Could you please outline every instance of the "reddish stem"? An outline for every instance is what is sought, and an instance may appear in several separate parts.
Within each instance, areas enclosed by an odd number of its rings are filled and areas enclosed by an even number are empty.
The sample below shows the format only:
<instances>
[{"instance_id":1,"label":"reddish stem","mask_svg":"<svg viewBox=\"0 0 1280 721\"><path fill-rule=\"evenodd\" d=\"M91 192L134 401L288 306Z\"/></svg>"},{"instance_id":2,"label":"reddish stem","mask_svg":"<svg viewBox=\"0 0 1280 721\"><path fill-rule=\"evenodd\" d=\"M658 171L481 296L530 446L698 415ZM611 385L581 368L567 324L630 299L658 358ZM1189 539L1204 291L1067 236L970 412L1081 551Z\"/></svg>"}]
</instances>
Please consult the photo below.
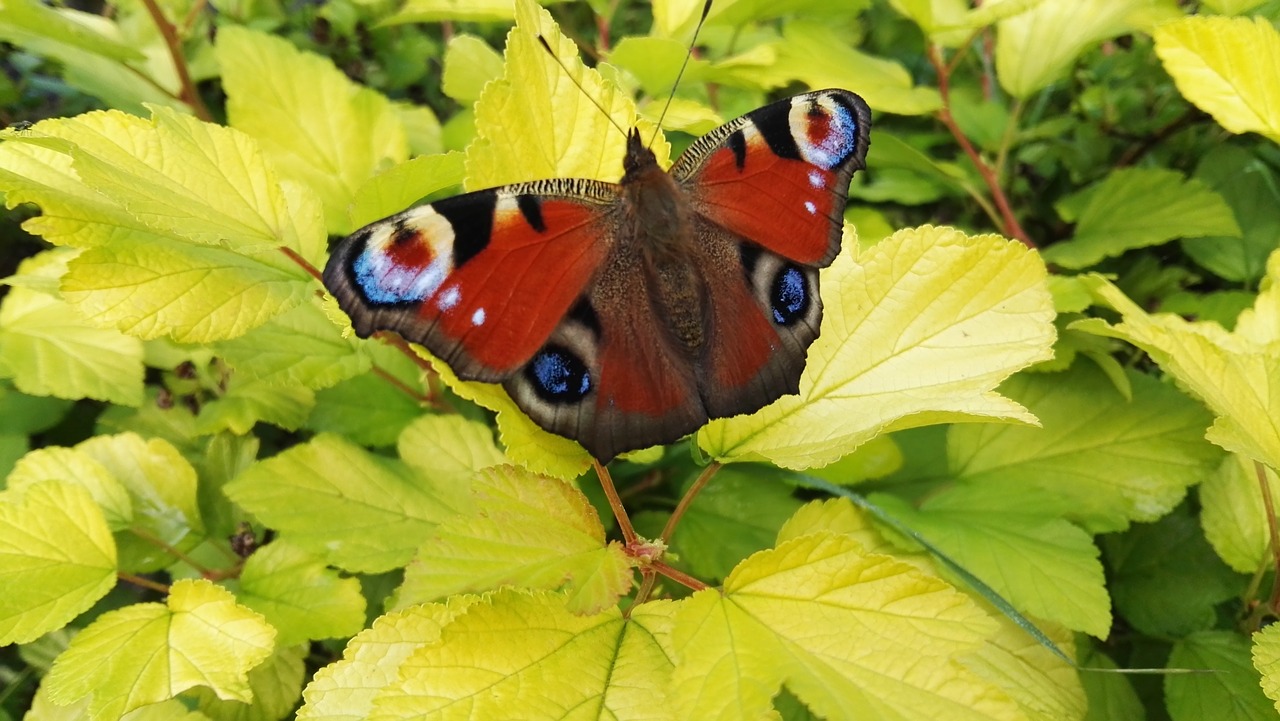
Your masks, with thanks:
<instances>
[{"instance_id":1,"label":"reddish stem","mask_svg":"<svg viewBox=\"0 0 1280 721\"><path fill-rule=\"evenodd\" d=\"M212 122L212 116L200 97L192 81L181 47L181 43L174 25L168 21L155 0L141 0L164 39L180 82L180 92L179 99L188 105L199 120Z\"/></svg>"},{"instance_id":2,"label":"reddish stem","mask_svg":"<svg viewBox=\"0 0 1280 721\"><path fill-rule=\"evenodd\" d=\"M928 51L929 59L938 74L938 87L942 102L942 106L938 113L939 120L944 124L981 175L1001 216L1003 227L1002 232L1031 248L1037 247L1020 225L999 182L997 172L984 161L976 149L957 124L950 110L950 69L942 59L938 46L931 44Z\"/></svg>"},{"instance_id":3,"label":"reddish stem","mask_svg":"<svg viewBox=\"0 0 1280 721\"><path fill-rule=\"evenodd\" d=\"M639 544L639 538L634 529L612 480L611 476L606 467L593 457L593 464L596 472L623 537L626 548L631 549Z\"/></svg>"},{"instance_id":4,"label":"reddish stem","mask_svg":"<svg viewBox=\"0 0 1280 721\"><path fill-rule=\"evenodd\" d=\"M710 587L701 581L658 560L652 563L652 567L657 573L662 575L695 591L705 590Z\"/></svg>"},{"instance_id":5,"label":"reddish stem","mask_svg":"<svg viewBox=\"0 0 1280 721\"><path fill-rule=\"evenodd\" d=\"M117 572L117 577L122 580L140 587L146 588L160 593L166 595L170 594L170 587L166 585L135 575L122 572Z\"/></svg>"},{"instance_id":6,"label":"reddish stem","mask_svg":"<svg viewBox=\"0 0 1280 721\"><path fill-rule=\"evenodd\" d=\"M1274 504L1266 474L1266 469L1263 464L1255 460L1254 465L1258 480L1270 537L1270 550L1276 571L1271 596L1268 603L1269 610L1274 614L1280 612L1280 530L1277 526L1277 521Z\"/></svg>"},{"instance_id":7,"label":"reddish stem","mask_svg":"<svg viewBox=\"0 0 1280 721\"><path fill-rule=\"evenodd\" d=\"M323 283L323 274L294 250L286 246L278 246L278 250L292 261L303 269L316 280Z\"/></svg>"},{"instance_id":8,"label":"reddish stem","mask_svg":"<svg viewBox=\"0 0 1280 721\"><path fill-rule=\"evenodd\" d=\"M697 496L711 479L723 466L717 462L712 462L702 472L681 499L669 518L663 530L661 538L664 543L669 543L680 520Z\"/></svg>"}]
</instances>

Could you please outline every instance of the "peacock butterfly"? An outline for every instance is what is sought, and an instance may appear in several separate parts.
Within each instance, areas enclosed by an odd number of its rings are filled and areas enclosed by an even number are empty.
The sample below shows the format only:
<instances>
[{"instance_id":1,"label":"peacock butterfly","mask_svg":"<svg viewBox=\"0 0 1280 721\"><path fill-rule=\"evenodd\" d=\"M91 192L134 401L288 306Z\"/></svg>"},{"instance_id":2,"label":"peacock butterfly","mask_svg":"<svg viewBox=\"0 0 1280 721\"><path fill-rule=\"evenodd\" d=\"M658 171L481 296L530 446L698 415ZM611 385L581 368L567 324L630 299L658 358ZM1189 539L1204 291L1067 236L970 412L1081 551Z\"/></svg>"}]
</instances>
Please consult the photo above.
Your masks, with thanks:
<instances>
[{"instance_id":1,"label":"peacock butterfly","mask_svg":"<svg viewBox=\"0 0 1280 721\"><path fill-rule=\"evenodd\" d=\"M828 88L765 105L718 128L694 142L665 173L636 130L629 134L620 184L584 179L540 180L477 191L415 207L362 228L337 244L324 270L324 282L362 338L386 329L429 348L463 379L499 383L540 427L577 441L604 463L622 452L675 441L713 419L755 411L783 395L797 392L808 348L818 334L822 310L818 270L832 262L840 247L843 211L852 174L865 166L871 116L863 99L848 91Z\"/></svg>"}]
</instances>

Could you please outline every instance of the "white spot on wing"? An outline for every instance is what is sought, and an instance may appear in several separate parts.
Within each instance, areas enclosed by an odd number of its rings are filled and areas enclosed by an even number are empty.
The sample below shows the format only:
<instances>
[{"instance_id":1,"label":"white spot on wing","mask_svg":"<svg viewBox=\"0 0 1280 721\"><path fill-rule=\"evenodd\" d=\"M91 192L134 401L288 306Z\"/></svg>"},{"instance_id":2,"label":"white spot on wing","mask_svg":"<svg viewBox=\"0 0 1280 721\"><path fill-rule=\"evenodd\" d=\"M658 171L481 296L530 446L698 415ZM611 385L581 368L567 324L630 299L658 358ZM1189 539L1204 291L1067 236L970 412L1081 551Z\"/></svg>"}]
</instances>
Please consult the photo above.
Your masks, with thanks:
<instances>
[{"instance_id":1,"label":"white spot on wing","mask_svg":"<svg viewBox=\"0 0 1280 721\"><path fill-rule=\"evenodd\" d=\"M436 302L438 308L442 311L448 311L455 307L461 299L461 295L459 290L456 285L446 289L441 293Z\"/></svg>"},{"instance_id":2,"label":"white spot on wing","mask_svg":"<svg viewBox=\"0 0 1280 721\"><path fill-rule=\"evenodd\" d=\"M817 189L825 188L826 180L823 173L817 170L813 170L809 172L808 177L811 186Z\"/></svg>"},{"instance_id":3,"label":"white spot on wing","mask_svg":"<svg viewBox=\"0 0 1280 721\"><path fill-rule=\"evenodd\" d=\"M479 308L472 314L471 321L473 326L479 326L483 325L486 319L486 314L484 308Z\"/></svg>"},{"instance_id":4,"label":"white spot on wing","mask_svg":"<svg viewBox=\"0 0 1280 721\"><path fill-rule=\"evenodd\" d=\"M805 201L804 206L808 212L812 215L812 214L816 214L816 205L811 201Z\"/></svg>"}]
</instances>

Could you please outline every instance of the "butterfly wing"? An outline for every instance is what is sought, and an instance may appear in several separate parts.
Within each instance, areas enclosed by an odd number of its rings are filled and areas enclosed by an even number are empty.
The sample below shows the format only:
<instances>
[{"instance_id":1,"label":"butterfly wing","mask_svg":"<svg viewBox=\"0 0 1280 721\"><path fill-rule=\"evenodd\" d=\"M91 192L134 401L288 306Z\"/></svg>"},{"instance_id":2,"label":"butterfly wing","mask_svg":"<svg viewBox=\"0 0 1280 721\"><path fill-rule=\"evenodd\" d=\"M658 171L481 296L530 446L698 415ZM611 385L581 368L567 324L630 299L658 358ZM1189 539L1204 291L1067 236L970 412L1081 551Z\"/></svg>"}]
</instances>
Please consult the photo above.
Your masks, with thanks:
<instances>
[{"instance_id":1,"label":"butterfly wing","mask_svg":"<svg viewBox=\"0 0 1280 721\"><path fill-rule=\"evenodd\" d=\"M754 411L781 396L797 392L809 345L818 337L822 308L817 269L829 264L839 251L847 193L853 173L864 167L869 143L870 113L860 97L844 90L823 90L796 96L758 109L723 126L694 143L671 169L696 213L698 266L711 293L707 349L698 370L700 392L710 417L724 417ZM739 261L732 264L719 260L732 256Z\"/></svg>"},{"instance_id":2,"label":"butterfly wing","mask_svg":"<svg viewBox=\"0 0 1280 721\"><path fill-rule=\"evenodd\" d=\"M596 275L609 252L613 238L611 214L616 205L618 186L591 180L549 180L478 191L419 206L374 223L339 242L325 267L324 283L350 318L357 334L364 338L379 330L390 330L422 345L451 366L461 379L501 382L523 367L544 344Z\"/></svg>"},{"instance_id":3,"label":"butterfly wing","mask_svg":"<svg viewBox=\"0 0 1280 721\"><path fill-rule=\"evenodd\" d=\"M870 112L862 98L845 90L829 89L803 94L765 106L720 127L693 143L672 168L672 175L684 188L695 211L714 224L752 244L802 265L825 267L838 252L849 185L854 172L865 167L865 157L869 146Z\"/></svg>"},{"instance_id":4,"label":"butterfly wing","mask_svg":"<svg viewBox=\"0 0 1280 721\"><path fill-rule=\"evenodd\" d=\"M652 281L634 254L620 253L611 257L591 288L527 366L503 385L526 413L545 430L577 440L595 457L606 463L621 452L675 441L705 423L708 417L698 400L698 384L693 366L660 323L653 301Z\"/></svg>"}]
</instances>

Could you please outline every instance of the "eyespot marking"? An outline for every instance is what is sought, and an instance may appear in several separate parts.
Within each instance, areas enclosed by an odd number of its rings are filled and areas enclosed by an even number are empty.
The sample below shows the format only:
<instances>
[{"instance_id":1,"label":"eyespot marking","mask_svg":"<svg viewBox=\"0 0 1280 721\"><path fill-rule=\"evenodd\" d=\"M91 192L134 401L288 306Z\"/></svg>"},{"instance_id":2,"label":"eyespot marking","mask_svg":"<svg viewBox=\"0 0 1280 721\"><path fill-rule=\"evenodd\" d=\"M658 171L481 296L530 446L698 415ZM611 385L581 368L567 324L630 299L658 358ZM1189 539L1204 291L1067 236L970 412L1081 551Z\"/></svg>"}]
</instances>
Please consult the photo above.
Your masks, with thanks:
<instances>
[{"instance_id":1,"label":"eyespot marking","mask_svg":"<svg viewBox=\"0 0 1280 721\"><path fill-rule=\"evenodd\" d=\"M794 264L788 264L778 271L773 281L769 296L773 318L778 325L789 326L805 316L811 302L808 284L802 270Z\"/></svg>"},{"instance_id":2,"label":"eyespot marking","mask_svg":"<svg viewBox=\"0 0 1280 721\"><path fill-rule=\"evenodd\" d=\"M551 344L540 350L525 368L526 377L539 397L546 402L556 404L570 404L579 402L591 391L593 386L590 372L581 358L566 348L556 344Z\"/></svg>"}]
</instances>

